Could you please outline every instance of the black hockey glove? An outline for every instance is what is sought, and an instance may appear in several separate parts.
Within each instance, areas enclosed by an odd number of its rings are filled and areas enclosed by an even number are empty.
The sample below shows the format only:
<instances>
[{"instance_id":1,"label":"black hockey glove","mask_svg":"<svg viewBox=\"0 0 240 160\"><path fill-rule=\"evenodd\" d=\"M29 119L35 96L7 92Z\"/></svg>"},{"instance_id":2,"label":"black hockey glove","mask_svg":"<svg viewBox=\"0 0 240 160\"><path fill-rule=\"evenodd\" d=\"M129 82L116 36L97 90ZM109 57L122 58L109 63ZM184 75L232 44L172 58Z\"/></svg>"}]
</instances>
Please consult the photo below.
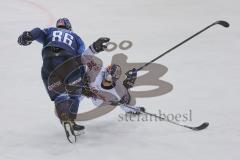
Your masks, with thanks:
<instances>
[{"instance_id":1,"label":"black hockey glove","mask_svg":"<svg viewBox=\"0 0 240 160\"><path fill-rule=\"evenodd\" d=\"M128 77L123 81L123 85L128 89L133 87L137 77L137 71L134 67L133 69L128 71L128 73L127 71L125 75Z\"/></svg>"},{"instance_id":2,"label":"black hockey glove","mask_svg":"<svg viewBox=\"0 0 240 160\"><path fill-rule=\"evenodd\" d=\"M96 97L95 93L96 91L88 87L83 87L82 90L82 94L87 97L97 98Z\"/></svg>"},{"instance_id":3,"label":"black hockey glove","mask_svg":"<svg viewBox=\"0 0 240 160\"><path fill-rule=\"evenodd\" d=\"M65 80L67 83L66 85L65 83L65 87L65 88L68 93L68 94L73 95L78 95L83 94L88 97L93 97L93 94L92 96L90 90L89 86L90 78L86 73L81 79L77 79L74 81L70 83L68 83L68 79L69 78L71 79L71 77L69 77ZM77 72L73 72L72 76L73 75L74 77L74 73L78 74ZM80 70L75 70L78 71Z\"/></svg>"},{"instance_id":4,"label":"black hockey glove","mask_svg":"<svg viewBox=\"0 0 240 160\"><path fill-rule=\"evenodd\" d=\"M32 33L28 31L24 31L26 32L23 32L23 34L19 36L18 40L18 44L21 45L26 46L31 44L33 40L33 38L31 34Z\"/></svg>"},{"instance_id":5,"label":"black hockey glove","mask_svg":"<svg viewBox=\"0 0 240 160\"><path fill-rule=\"evenodd\" d=\"M90 48L93 52L94 53L98 53L102 51L106 48L107 48L106 43L110 41L110 39L105 37L101 37L103 38L100 38L91 45Z\"/></svg>"}]
</instances>

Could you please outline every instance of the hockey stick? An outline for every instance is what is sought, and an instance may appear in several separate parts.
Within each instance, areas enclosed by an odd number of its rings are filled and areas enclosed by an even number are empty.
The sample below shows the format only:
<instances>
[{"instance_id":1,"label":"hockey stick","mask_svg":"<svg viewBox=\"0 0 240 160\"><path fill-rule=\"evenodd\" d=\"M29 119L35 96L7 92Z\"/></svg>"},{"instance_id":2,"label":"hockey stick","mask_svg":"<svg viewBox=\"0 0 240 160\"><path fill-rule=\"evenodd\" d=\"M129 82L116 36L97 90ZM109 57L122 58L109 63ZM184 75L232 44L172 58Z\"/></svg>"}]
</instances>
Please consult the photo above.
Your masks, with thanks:
<instances>
[{"instance_id":1,"label":"hockey stick","mask_svg":"<svg viewBox=\"0 0 240 160\"><path fill-rule=\"evenodd\" d=\"M168 53L182 45L193 38L205 31L213 26L217 25L218 24L222 26L227 28L228 27L230 26L228 22L220 20L221 21L217 21L206 27L193 35L181 42L165 52L160 55L152 60L148 62L142 66L136 69L136 71L140 71L141 70L145 67L154 62ZM128 71L126 74L127 76Z\"/></svg>"},{"instance_id":2,"label":"hockey stick","mask_svg":"<svg viewBox=\"0 0 240 160\"><path fill-rule=\"evenodd\" d=\"M160 119L161 120L171 123L175 125L187 128L195 131L199 131L204 129L208 127L209 125L209 123L207 122L205 122L200 125L196 127L192 127L187 125L185 125L169 120L166 118L164 118L160 116L144 111L139 111L143 114L144 114L152 116ZM136 108L126 105L124 105L124 106L134 110L138 110Z\"/></svg>"},{"instance_id":3,"label":"hockey stick","mask_svg":"<svg viewBox=\"0 0 240 160\"><path fill-rule=\"evenodd\" d=\"M141 70L145 67L149 65L165 55L177 48L185 43L198 35L207 30L213 26L217 25L218 24L226 28L230 26L228 22L220 20L221 21L217 21L206 27L201 30L188 38L171 48L157 57L148 62L142 66L138 68L133 71L133 69L125 73L127 77L131 77L131 74L129 73L136 72L137 72ZM146 112L141 111L141 113L146 114L152 116L153 116L162 120L166 121L175 125L181 126L189 129L197 131L202 130L208 127L209 125L209 123L207 122L205 122L200 125L196 127L193 127L177 123L178 122L171 121L167 119L160 116L158 116L154 114ZM126 107L137 110L134 108L129 106L126 106Z\"/></svg>"}]
</instances>

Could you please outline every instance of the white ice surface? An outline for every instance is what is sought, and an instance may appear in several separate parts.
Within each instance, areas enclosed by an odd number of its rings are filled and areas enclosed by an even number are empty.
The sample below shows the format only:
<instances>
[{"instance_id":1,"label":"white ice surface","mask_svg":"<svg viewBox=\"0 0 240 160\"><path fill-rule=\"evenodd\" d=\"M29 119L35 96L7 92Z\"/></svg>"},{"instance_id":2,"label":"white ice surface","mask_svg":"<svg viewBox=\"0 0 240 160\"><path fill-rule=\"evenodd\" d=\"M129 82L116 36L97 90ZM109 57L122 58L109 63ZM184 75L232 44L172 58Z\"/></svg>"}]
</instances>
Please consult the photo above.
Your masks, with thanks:
<instances>
[{"instance_id":1,"label":"white ice surface","mask_svg":"<svg viewBox=\"0 0 240 160\"><path fill-rule=\"evenodd\" d=\"M1 0L0 11L1 18L0 35L0 71L1 75L0 84L1 90L0 113L0 160L39 160L47 159L55 160L66 159L70 160L83 159L125 160L130 159L143 160L147 159L154 160L162 159L167 160L223 160L228 159L235 160L240 158L239 148L240 144L240 96L240 13L238 0L183 0L179 1L161 0L64 0ZM41 61L41 45L35 42L31 46L25 47L17 45L17 38L24 30L28 30L34 27L46 27L54 25L58 17L68 17L71 21L75 32L81 35L87 46L101 36L107 36L118 43L125 39L133 41L133 47L126 51L116 50L112 53L102 53L98 56L107 64L110 63L111 57L117 53L126 53L129 62L143 62L155 57L210 23L222 19L230 22L231 27L227 29L220 26L216 26L158 61L169 69L162 79L173 84L174 88L170 93L162 96L137 100L138 104L145 106L149 112L155 112L159 109L168 113L183 113L191 109L193 113L193 121L186 124L197 125L204 121L210 121L209 129L199 132L195 132L163 122L119 122L118 116L122 110L117 109L103 117L83 123L86 127L86 134L79 138L77 144L73 145L69 144L65 137L63 130L54 114L54 107L46 93L40 75ZM80 111L90 108L91 102L85 101L80 107Z\"/></svg>"}]
</instances>

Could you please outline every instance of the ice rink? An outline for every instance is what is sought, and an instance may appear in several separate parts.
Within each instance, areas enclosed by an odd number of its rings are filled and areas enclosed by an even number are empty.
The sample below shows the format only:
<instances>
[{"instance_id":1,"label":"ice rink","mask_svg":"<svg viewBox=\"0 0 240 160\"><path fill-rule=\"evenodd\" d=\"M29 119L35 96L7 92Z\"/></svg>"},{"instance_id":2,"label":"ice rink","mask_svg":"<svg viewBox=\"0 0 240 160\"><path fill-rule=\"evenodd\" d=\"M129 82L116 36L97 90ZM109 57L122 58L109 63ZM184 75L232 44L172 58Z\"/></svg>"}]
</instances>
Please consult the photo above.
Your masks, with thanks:
<instances>
[{"instance_id":1,"label":"ice rink","mask_svg":"<svg viewBox=\"0 0 240 160\"><path fill-rule=\"evenodd\" d=\"M239 148L240 144L240 96L240 13L238 0L230 0L226 1L220 0L183 0L179 1L161 0L70 0L0 0L1 26L0 47L1 51L0 66L1 77L0 82L1 91L0 112L0 160L59 160L63 159L74 160L127 160L132 159L147 160L235 160L240 158ZM192 120L183 124L194 126L206 121L211 125L205 130L196 132L164 122L126 122L119 121L119 114L124 113L118 108L100 118L80 123L86 126L85 134L78 138L78 142L72 145L67 140L63 129L54 113L54 106L48 97L41 79L41 67L42 63L41 50L42 46L37 41L26 47L17 45L17 38L23 31L38 27L43 28L55 25L56 20L61 17L66 17L70 19L73 27L73 31L80 35L87 46L102 36L110 37L112 41L118 44L125 39L133 42L133 46L127 50L116 49L112 52L102 52L97 56L104 61L104 65L111 63L112 56L119 53L123 53L128 56L128 62L146 62L154 58L204 27L218 20L227 20L230 24L230 28L224 28L219 25L215 26L157 61L169 69L160 79L173 84L173 90L166 94L156 97L137 99L137 104L144 106L149 112L156 113L160 110L166 113L181 114L192 111ZM79 107L79 112L88 110L94 107L87 98ZM146 86L142 89L148 90Z\"/></svg>"}]
</instances>

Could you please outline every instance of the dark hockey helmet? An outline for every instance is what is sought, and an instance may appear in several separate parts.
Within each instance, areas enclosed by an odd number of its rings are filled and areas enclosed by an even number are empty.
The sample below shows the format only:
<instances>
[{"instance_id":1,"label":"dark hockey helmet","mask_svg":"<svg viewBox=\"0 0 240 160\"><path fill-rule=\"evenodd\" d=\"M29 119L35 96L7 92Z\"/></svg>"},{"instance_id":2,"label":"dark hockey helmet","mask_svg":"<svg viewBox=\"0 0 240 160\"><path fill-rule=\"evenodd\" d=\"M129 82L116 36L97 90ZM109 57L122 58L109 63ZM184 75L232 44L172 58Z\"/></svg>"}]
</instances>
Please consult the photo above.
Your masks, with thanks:
<instances>
[{"instance_id":1,"label":"dark hockey helmet","mask_svg":"<svg viewBox=\"0 0 240 160\"><path fill-rule=\"evenodd\" d=\"M71 23L70 23L69 19L65 18L61 18L57 20L56 25L57 28L63 28L71 31L72 29Z\"/></svg>"},{"instance_id":2,"label":"dark hockey helmet","mask_svg":"<svg viewBox=\"0 0 240 160\"><path fill-rule=\"evenodd\" d=\"M113 65L108 66L105 72L104 77L106 81L112 82L116 82L120 77L122 73L121 68L120 66L116 64L111 64Z\"/></svg>"}]
</instances>

